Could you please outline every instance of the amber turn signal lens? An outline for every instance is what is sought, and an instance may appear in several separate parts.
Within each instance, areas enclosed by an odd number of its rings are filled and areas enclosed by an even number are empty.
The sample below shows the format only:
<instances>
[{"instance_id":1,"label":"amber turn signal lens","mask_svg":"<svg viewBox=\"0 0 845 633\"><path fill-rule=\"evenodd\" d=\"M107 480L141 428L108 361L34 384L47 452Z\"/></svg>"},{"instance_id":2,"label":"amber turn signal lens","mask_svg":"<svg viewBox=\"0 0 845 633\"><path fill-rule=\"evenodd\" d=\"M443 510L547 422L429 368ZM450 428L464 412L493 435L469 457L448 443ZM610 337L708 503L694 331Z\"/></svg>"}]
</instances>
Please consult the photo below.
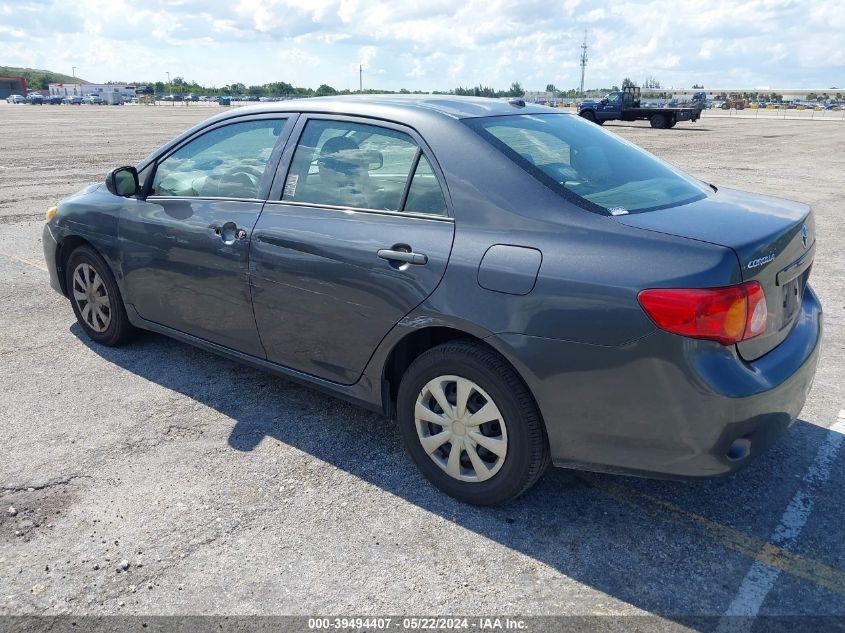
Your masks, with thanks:
<instances>
[{"instance_id":1,"label":"amber turn signal lens","mask_svg":"<svg viewBox=\"0 0 845 633\"><path fill-rule=\"evenodd\" d=\"M54 218L58 210L56 206L49 208L46 213L46 222L50 221Z\"/></svg>"}]
</instances>

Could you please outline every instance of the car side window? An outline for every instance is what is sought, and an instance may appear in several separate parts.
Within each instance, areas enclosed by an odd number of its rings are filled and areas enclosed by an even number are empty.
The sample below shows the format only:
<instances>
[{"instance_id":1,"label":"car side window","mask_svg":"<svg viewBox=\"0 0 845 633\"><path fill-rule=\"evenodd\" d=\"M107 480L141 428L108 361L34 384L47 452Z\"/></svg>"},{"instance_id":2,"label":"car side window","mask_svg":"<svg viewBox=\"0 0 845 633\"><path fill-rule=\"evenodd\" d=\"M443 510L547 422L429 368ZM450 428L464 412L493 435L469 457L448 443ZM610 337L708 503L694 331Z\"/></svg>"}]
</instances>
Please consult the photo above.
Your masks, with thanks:
<instances>
[{"instance_id":1,"label":"car side window","mask_svg":"<svg viewBox=\"0 0 845 633\"><path fill-rule=\"evenodd\" d=\"M295 151L282 196L283 201L379 210L400 211L405 188L419 150L418 144L407 134L383 127L342 121L315 120L307 122Z\"/></svg>"},{"instance_id":2,"label":"car side window","mask_svg":"<svg viewBox=\"0 0 845 633\"><path fill-rule=\"evenodd\" d=\"M425 155L421 155L409 188L403 211L407 212L424 213L442 215L447 215L446 205L442 190L429 162Z\"/></svg>"},{"instance_id":3,"label":"car side window","mask_svg":"<svg viewBox=\"0 0 845 633\"><path fill-rule=\"evenodd\" d=\"M231 124L210 131L184 145L158 164L153 179L150 195L188 197L256 198L259 193L259 187L271 154L285 123L286 119L261 119Z\"/></svg>"}]
</instances>

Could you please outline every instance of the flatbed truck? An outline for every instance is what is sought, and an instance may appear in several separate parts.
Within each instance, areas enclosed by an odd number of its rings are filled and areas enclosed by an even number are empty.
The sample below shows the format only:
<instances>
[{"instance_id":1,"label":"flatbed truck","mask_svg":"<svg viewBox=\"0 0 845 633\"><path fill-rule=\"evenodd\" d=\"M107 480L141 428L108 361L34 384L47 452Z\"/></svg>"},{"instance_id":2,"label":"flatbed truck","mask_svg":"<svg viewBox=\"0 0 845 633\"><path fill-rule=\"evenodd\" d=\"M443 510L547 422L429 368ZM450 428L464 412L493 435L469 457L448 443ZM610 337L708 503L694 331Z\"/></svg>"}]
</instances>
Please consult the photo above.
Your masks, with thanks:
<instances>
[{"instance_id":1,"label":"flatbed truck","mask_svg":"<svg viewBox=\"0 0 845 633\"><path fill-rule=\"evenodd\" d=\"M653 128L661 129L674 127L678 121L697 121L700 117L704 105L703 92L699 100L697 92L690 107L641 107L640 88L636 86L627 86L623 90L611 93L601 100L585 100L580 104L578 113L582 117L600 125L607 121L614 120L630 121L639 120L648 120Z\"/></svg>"}]
</instances>

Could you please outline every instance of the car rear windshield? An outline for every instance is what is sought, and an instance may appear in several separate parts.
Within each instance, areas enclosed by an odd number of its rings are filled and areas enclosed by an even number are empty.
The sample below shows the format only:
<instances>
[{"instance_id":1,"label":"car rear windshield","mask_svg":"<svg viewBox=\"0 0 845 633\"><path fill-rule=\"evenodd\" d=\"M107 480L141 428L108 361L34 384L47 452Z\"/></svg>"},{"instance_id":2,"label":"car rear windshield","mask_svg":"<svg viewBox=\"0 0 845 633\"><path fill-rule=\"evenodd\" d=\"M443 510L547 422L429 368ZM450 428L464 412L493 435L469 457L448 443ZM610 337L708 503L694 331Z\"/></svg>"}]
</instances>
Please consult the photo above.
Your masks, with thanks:
<instances>
[{"instance_id":1,"label":"car rear windshield","mask_svg":"<svg viewBox=\"0 0 845 633\"><path fill-rule=\"evenodd\" d=\"M643 212L683 205L706 197L708 189L705 184L695 180L643 150L594 124L570 114L526 114L467 119L463 121L518 165L542 182L568 199L589 210L608 215L620 215Z\"/></svg>"}]
</instances>

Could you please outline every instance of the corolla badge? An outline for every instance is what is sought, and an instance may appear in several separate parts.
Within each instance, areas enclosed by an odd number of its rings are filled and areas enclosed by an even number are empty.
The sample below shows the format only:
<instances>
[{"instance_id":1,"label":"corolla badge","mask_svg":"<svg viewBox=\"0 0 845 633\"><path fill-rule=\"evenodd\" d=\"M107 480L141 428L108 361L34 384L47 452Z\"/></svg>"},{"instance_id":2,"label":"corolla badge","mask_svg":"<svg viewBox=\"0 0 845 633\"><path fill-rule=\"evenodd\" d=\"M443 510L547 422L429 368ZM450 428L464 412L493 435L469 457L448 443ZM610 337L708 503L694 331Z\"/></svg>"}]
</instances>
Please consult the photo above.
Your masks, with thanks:
<instances>
[{"instance_id":1,"label":"corolla badge","mask_svg":"<svg viewBox=\"0 0 845 633\"><path fill-rule=\"evenodd\" d=\"M809 232L805 223L801 228L800 233L803 247L807 249L808 243Z\"/></svg>"},{"instance_id":2,"label":"corolla badge","mask_svg":"<svg viewBox=\"0 0 845 633\"><path fill-rule=\"evenodd\" d=\"M775 253L771 253L767 255L750 261L746 264L748 269L752 269L769 263L775 260Z\"/></svg>"}]
</instances>

